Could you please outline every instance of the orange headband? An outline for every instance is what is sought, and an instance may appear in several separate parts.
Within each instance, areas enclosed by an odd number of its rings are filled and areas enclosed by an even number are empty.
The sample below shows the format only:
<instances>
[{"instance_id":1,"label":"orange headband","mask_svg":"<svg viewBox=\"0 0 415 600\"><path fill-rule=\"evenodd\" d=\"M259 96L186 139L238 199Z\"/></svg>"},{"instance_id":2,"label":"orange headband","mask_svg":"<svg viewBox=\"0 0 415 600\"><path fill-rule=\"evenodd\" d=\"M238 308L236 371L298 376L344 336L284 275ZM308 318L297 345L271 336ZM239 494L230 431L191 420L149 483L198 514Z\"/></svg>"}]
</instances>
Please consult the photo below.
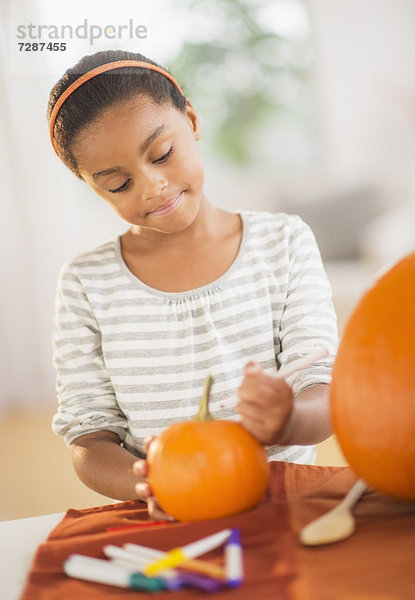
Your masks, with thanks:
<instances>
[{"instance_id":1,"label":"orange headband","mask_svg":"<svg viewBox=\"0 0 415 600\"><path fill-rule=\"evenodd\" d=\"M85 73L70 85L61 95L53 108L50 119L50 140L57 155L58 153L54 141L54 128L58 112L63 104L72 93L75 90L88 80L106 71L123 67L140 67L159 72L171 81L182 95L184 95L179 85L172 75L163 69L150 63L133 60L121 60L104 64L93 69Z\"/></svg>"}]
</instances>

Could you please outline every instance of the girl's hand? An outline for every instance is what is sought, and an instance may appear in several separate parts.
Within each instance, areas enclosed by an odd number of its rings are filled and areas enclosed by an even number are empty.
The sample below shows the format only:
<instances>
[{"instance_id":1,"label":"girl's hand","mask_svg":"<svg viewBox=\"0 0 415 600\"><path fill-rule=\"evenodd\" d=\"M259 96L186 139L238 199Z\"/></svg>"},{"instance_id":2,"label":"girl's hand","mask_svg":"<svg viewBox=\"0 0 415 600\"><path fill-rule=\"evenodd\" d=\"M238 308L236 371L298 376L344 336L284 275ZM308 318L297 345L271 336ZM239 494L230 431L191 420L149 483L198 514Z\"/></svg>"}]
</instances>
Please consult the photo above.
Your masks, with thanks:
<instances>
[{"instance_id":1,"label":"girl's hand","mask_svg":"<svg viewBox=\"0 0 415 600\"><path fill-rule=\"evenodd\" d=\"M148 470L148 466L146 460L138 459L133 465L133 471L140 481L135 486L135 491L139 499L147 503L149 516L156 521L166 520L174 521L174 518L167 514L159 507L150 487L147 480ZM156 438L150 437L144 441L144 446L146 454L148 453L148 449L151 443Z\"/></svg>"},{"instance_id":2,"label":"girl's hand","mask_svg":"<svg viewBox=\"0 0 415 600\"><path fill-rule=\"evenodd\" d=\"M293 393L291 387L281 378L265 374L256 363L251 362L246 365L242 384L238 390L240 400L237 409L242 418L242 424L262 445L276 445L293 411Z\"/></svg>"}]
</instances>

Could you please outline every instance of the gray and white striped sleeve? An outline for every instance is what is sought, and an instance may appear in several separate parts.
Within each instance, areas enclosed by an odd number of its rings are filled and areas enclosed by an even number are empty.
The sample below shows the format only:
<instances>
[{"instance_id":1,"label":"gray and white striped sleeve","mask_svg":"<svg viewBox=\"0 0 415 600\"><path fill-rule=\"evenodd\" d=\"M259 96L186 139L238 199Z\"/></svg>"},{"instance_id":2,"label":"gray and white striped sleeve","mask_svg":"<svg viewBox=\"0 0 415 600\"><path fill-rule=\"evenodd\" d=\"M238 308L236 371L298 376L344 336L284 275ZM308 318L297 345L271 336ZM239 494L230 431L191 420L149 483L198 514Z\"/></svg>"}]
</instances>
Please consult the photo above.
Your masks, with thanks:
<instances>
[{"instance_id":1,"label":"gray and white striped sleeve","mask_svg":"<svg viewBox=\"0 0 415 600\"><path fill-rule=\"evenodd\" d=\"M104 430L115 432L123 441L127 427L127 420L117 403L113 387L104 364L101 343L101 334L82 284L69 262L61 269L56 296L53 339L53 360L57 375L58 409L52 420L52 430L63 436L68 445L77 437L84 434Z\"/></svg>"},{"instance_id":2,"label":"gray and white striped sleeve","mask_svg":"<svg viewBox=\"0 0 415 600\"><path fill-rule=\"evenodd\" d=\"M315 237L309 226L298 217L294 217L293 230L290 238L289 261L289 278L285 308L281 319L279 335L281 342L281 352L276 356L281 366L311 353L318 348L325 347L329 350L329 357L306 369L288 379L296 395L309 386L321 383L331 383L331 371L337 349L338 337L336 314L332 300L332 293Z\"/></svg>"}]
</instances>

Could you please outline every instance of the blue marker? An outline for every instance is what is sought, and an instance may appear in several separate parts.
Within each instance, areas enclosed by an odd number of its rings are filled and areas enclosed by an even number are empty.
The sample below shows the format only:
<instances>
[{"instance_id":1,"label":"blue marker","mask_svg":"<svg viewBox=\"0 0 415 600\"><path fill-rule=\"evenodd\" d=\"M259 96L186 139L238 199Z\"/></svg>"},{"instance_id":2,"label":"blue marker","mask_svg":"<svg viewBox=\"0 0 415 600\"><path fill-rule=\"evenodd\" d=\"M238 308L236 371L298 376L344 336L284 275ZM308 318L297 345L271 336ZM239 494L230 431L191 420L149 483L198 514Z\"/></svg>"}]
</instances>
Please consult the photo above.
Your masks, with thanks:
<instances>
[{"instance_id":1,"label":"blue marker","mask_svg":"<svg viewBox=\"0 0 415 600\"><path fill-rule=\"evenodd\" d=\"M225 568L227 584L232 587L238 587L243 581L244 577L243 566L242 547L240 539L240 533L239 529L232 529L230 536L225 546L224 555L225 553Z\"/></svg>"}]
</instances>

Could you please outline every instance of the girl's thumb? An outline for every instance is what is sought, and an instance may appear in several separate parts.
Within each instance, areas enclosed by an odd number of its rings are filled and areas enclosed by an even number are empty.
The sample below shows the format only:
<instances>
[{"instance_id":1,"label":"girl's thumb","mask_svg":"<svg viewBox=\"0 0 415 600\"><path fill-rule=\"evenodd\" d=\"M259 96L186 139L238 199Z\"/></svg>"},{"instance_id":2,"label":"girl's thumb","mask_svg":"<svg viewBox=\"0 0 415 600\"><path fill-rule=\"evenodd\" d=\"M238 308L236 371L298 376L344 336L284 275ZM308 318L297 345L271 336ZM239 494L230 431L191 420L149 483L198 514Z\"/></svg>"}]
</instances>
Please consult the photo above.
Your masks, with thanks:
<instances>
[{"instance_id":1,"label":"girl's thumb","mask_svg":"<svg viewBox=\"0 0 415 600\"><path fill-rule=\"evenodd\" d=\"M251 361L247 363L244 370L245 374L245 375L256 374L260 372L261 370L260 366L256 363L253 361Z\"/></svg>"}]
</instances>

